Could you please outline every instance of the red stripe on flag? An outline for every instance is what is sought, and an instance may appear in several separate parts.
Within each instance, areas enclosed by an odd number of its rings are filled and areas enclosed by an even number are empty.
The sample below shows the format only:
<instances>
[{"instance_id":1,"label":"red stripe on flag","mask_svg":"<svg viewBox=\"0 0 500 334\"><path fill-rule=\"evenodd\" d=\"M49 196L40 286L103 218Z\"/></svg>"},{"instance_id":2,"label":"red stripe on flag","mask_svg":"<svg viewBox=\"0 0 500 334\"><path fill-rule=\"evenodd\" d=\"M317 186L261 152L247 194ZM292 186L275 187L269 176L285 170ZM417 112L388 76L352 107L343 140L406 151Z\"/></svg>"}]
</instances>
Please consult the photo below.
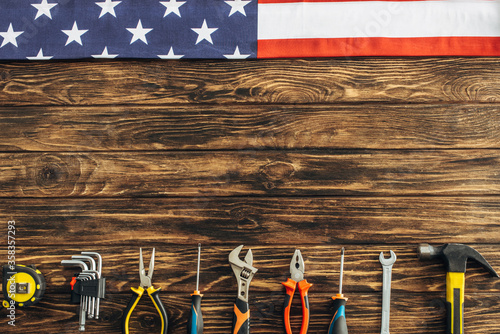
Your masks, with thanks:
<instances>
[{"instance_id":1,"label":"red stripe on flag","mask_svg":"<svg viewBox=\"0 0 500 334\"><path fill-rule=\"evenodd\" d=\"M284 3L294 3L313 2L356 2L377 1L384 1L384 0L258 0L259 5L260 4L271 4L271 3L275 4ZM387 1L394 2L402 2L421 1L436 1L434 0L386 0Z\"/></svg>"},{"instance_id":2,"label":"red stripe on flag","mask_svg":"<svg viewBox=\"0 0 500 334\"><path fill-rule=\"evenodd\" d=\"M416 38L358 38L299 39L258 40L257 58L283 58L306 57L338 57L361 56L500 56L500 37L438 37Z\"/></svg>"}]
</instances>

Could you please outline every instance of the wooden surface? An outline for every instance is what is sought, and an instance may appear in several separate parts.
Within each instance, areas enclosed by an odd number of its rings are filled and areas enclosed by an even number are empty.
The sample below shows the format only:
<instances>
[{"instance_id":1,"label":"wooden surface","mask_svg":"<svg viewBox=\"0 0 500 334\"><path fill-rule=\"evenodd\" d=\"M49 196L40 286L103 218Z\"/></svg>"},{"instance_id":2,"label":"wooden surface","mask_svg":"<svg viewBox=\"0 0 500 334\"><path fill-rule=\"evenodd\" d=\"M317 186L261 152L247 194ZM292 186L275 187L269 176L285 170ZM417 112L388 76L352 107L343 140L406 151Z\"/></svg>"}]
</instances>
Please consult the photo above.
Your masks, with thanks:
<instances>
[{"instance_id":1,"label":"wooden surface","mask_svg":"<svg viewBox=\"0 0 500 334\"><path fill-rule=\"evenodd\" d=\"M162 288L161 296L169 317L169 333L185 333L191 294L195 287L197 242L202 243L201 282L205 334L230 333L236 282L226 258L238 244L252 249L257 272L250 287L251 333L282 333L283 287L295 247L303 253L307 280L314 284L310 291L312 317L309 333L326 333L332 316L330 296L337 294L341 246L346 248L344 283L349 333L380 333L382 274L378 253L394 250L399 258L393 268L390 333L445 333L445 268L439 260L423 262L417 259L417 244L427 242L436 245L455 241L473 246L500 272L500 61L496 58L362 58L342 59L243 61L100 61L0 63L0 217L6 236L8 220L16 220L16 262L37 265L48 282L45 298L34 307L16 312L16 328L7 325L6 310L0 311L0 333L78 333L77 306L69 303L69 285L74 269L63 268L59 262L83 251L99 251L103 257L107 289L99 320L88 320L86 333L120 333L121 315L130 297L130 288L139 285L138 253L141 246L146 256L156 247L154 285ZM466 277L465 333L500 333L500 280L490 277L479 264L469 261ZM135 333L158 333L160 323L148 298L142 301L130 323ZM294 333L300 328L300 305L295 299L292 320Z\"/></svg>"}]
</instances>

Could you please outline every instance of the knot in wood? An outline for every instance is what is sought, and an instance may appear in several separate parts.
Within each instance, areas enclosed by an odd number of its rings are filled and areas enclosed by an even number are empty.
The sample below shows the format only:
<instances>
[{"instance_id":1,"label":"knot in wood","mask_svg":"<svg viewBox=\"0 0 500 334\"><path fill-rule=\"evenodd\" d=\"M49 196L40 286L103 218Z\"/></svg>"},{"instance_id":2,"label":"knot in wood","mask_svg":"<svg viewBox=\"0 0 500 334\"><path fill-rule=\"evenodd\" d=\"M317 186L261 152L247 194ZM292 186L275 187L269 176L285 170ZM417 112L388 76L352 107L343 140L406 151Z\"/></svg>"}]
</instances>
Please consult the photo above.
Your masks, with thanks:
<instances>
[{"instance_id":1,"label":"knot in wood","mask_svg":"<svg viewBox=\"0 0 500 334\"><path fill-rule=\"evenodd\" d=\"M294 167L291 163L279 161L277 161L268 164L262 167L260 171L261 175L268 181L281 181L292 176L295 171Z\"/></svg>"},{"instance_id":2,"label":"knot in wood","mask_svg":"<svg viewBox=\"0 0 500 334\"><path fill-rule=\"evenodd\" d=\"M9 71L4 69L0 71L0 82L5 82L11 79L11 76Z\"/></svg>"},{"instance_id":3,"label":"knot in wood","mask_svg":"<svg viewBox=\"0 0 500 334\"><path fill-rule=\"evenodd\" d=\"M116 316L117 318L121 316L120 315L115 315L111 313L113 312L109 312L105 310L104 311L100 311L100 314L99 314L101 321L108 322L110 321Z\"/></svg>"},{"instance_id":4,"label":"knot in wood","mask_svg":"<svg viewBox=\"0 0 500 334\"><path fill-rule=\"evenodd\" d=\"M252 217L246 217L237 221L237 229L240 230L253 230L259 227L259 224L257 220Z\"/></svg>"},{"instance_id":5,"label":"knot in wood","mask_svg":"<svg viewBox=\"0 0 500 334\"><path fill-rule=\"evenodd\" d=\"M39 187L47 189L55 188L65 183L68 177L68 173L67 166L62 164L53 161L39 166L38 173L36 176L36 182Z\"/></svg>"},{"instance_id":6,"label":"knot in wood","mask_svg":"<svg viewBox=\"0 0 500 334\"><path fill-rule=\"evenodd\" d=\"M229 212L230 217L231 217L238 220L247 218L247 217L255 214L256 213L256 209L254 207L250 207L243 204L242 206L238 206L234 208L232 208Z\"/></svg>"},{"instance_id":7,"label":"knot in wood","mask_svg":"<svg viewBox=\"0 0 500 334\"><path fill-rule=\"evenodd\" d=\"M80 175L80 165L76 157L69 155L44 154L40 156L28 156L25 162L26 166L26 171L27 183L23 190L26 194L35 195L42 195L65 196L71 194L74 190L78 179Z\"/></svg>"},{"instance_id":8,"label":"knot in wood","mask_svg":"<svg viewBox=\"0 0 500 334\"><path fill-rule=\"evenodd\" d=\"M161 326L159 318L158 319L156 318L158 317L147 314L144 314L140 316L140 320L141 328L153 329L158 328Z\"/></svg>"}]
</instances>

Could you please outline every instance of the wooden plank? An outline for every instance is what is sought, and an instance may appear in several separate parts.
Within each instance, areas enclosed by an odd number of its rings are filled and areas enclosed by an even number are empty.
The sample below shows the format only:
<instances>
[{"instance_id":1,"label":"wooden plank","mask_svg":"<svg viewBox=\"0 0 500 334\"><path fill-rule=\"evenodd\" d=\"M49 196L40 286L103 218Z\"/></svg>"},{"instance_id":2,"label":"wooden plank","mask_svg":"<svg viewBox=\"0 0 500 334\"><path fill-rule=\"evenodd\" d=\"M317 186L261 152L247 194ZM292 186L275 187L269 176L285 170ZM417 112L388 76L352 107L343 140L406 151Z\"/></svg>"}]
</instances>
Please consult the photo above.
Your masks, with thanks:
<instances>
[{"instance_id":1,"label":"wooden plank","mask_svg":"<svg viewBox=\"0 0 500 334\"><path fill-rule=\"evenodd\" d=\"M263 196L346 195L482 195L499 194L500 181L498 177L499 151L493 150L373 151L344 150L323 152L277 151L249 151L227 152L222 151L186 152L52 153L0 153L0 197L78 197L199 196L238 196L259 195Z\"/></svg>"},{"instance_id":2,"label":"wooden plank","mask_svg":"<svg viewBox=\"0 0 500 334\"><path fill-rule=\"evenodd\" d=\"M382 292L382 267L379 261L379 255L383 250L387 256L390 249L396 253L397 260L393 267L392 291L402 293L414 292L423 293L445 291L446 265L439 259L424 261L417 259L417 243L404 245L399 244L372 245L346 245L343 291L347 294ZM32 247L22 242L17 242L16 259L18 264L35 264L47 279L47 293L63 293L68 290L72 275L81 269L63 267L59 262L83 251L98 251L103 259L103 275L106 279L108 293L121 293L129 290L131 284L139 284L139 246L97 246L92 244L92 240L88 240L87 245L78 247L71 246L59 247ZM175 292L183 293L187 296L195 289L196 277L197 240L192 240L190 245L178 245L169 243L165 240L160 240L161 244L143 242L141 246L148 265L152 248L156 248L154 278L154 283L170 293ZM259 270L252 281L250 291L251 295L281 293L281 282L285 282L290 275L289 268L296 244L280 245L247 244L243 238L239 242L245 244L241 259L251 247L254 258L254 266ZM328 245L300 245L305 264L305 279L314 284L309 293L326 292L333 295L338 289L340 262L340 244ZM236 246L203 244L200 280L201 289L208 294L221 293L236 294L236 280L228 262L228 255ZM493 277L476 262L469 260L466 283L468 293L500 293L500 280ZM497 244L470 244L488 260L491 266L500 272L500 251Z\"/></svg>"},{"instance_id":3,"label":"wooden plank","mask_svg":"<svg viewBox=\"0 0 500 334\"><path fill-rule=\"evenodd\" d=\"M354 105L303 105L289 106L205 105L197 106L184 104L173 106L144 106L56 107L15 107L0 108L0 151L45 151L160 150L208 150L341 148L398 149L441 148L500 148L500 104L483 104L382 105L376 104Z\"/></svg>"},{"instance_id":4,"label":"wooden plank","mask_svg":"<svg viewBox=\"0 0 500 334\"><path fill-rule=\"evenodd\" d=\"M423 334L440 333L445 331L445 321L444 294L431 293L419 294L409 293L393 293L391 297L391 332L398 333ZM16 310L16 328L31 328L36 325L45 332L58 333L78 333L76 305L67 303L68 295L50 294L36 306L25 310ZM465 332L473 334L498 333L500 320L500 304L498 294L466 294L465 306ZM381 299L380 294L352 294L349 299L346 314L349 334L380 333ZM251 319L251 333L283 333L283 320L282 313L283 293L270 295L254 295L250 297ZM231 331L233 295L205 295L202 307L205 325L203 333L227 333ZM110 294L102 301L101 320L88 320L85 332L90 334L107 333L121 333L121 317L130 297L126 294ZM163 291L161 297L169 317L169 333L185 333L190 303L189 294L175 294ZM309 333L326 333L332 317L330 294L319 293L310 296L311 317ZM160 321L148 299L141 301L130 323L135 332L159 333ZM294 307L292 317L292 327L296 332L300 327L300 317L298 300L294 300ZM10 333L6 323L1 325Z\"/></svg>"},{"instance_id":5,"label":"wooden plank","mask_svg":"<svg viewBox=\"0 0 500 334\"><path fill-rule=\"evenodd\" d=\"M499 225L500 203L497 197L435 197L301 198L203 198L88 199L0 199L0 222L6 225L8 220L15 220L19 231L16 237L20 245L47 246L58 249L73 246L87 247L90 243L100 248L110 246L142 247L145 243L161 246L164 242L181 245L190 245L194 242L200 242L206 245L237 245L241 243L266 245L285 244L306 246L317 244L329 245L350 244L411 244L423 242L438 243L454 242L463 243L500 243Z\"/></svg>"},{"instance_id":6,"label":"wooden plank","mask_svg":"<svg viewBox=\"0 0 500 334\"><path fill-rule=\"evenodd\" d=\"M461 102L468 101L495 102L499 100L500 83L499 79L500 65L497 58L444 58L344 58L309 60L268 60L236 62L216 61L108 61L52 62L22 63L10 62L0 64L0 100L5 105L77 105L122 104L198 103L280 103L367 102L421 102L450 101Z\"/></svg>"}]
</instances>

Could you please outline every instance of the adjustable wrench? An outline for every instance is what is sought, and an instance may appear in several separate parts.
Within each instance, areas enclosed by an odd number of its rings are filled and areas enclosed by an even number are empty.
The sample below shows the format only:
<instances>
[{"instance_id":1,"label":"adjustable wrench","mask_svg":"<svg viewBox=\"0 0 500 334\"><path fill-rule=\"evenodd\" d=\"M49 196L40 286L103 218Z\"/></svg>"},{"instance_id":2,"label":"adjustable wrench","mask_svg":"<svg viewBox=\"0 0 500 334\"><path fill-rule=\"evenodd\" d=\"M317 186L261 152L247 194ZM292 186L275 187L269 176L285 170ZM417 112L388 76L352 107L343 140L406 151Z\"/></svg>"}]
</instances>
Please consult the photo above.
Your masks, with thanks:
<instances>
[{"instance_id":1,"label":"adjustable wrench","mask_svg":"<svg viewBox=\"0 0 500 334\"><path fill-rule=\"evenodd\" d=\"M396 260L396 256L394 252L390 249L391 258L385 259L382 251L379 256L379 260L382 265L383 271L383 284L382 307L382 313L381 334L389 334L390 305L391 284L392 274L392 267Z\"/></svg>"},{"instance_id":2,"label":"adjustable wrench","mask_svg":"<svg viewBox=\"0 0 500 334\"><path fill-rule=\"evenodd\" d=\"M254 275L257 271L257 268L253 267L253 256L250 248L243 261L238 257L244 245L240 245L233 250L229 255L229 262L237 280L238 288L238 294L234 304L232 334L250 334L250 312L248 300L248 294L250 283Z\"/></svg>"}]
</instances>

